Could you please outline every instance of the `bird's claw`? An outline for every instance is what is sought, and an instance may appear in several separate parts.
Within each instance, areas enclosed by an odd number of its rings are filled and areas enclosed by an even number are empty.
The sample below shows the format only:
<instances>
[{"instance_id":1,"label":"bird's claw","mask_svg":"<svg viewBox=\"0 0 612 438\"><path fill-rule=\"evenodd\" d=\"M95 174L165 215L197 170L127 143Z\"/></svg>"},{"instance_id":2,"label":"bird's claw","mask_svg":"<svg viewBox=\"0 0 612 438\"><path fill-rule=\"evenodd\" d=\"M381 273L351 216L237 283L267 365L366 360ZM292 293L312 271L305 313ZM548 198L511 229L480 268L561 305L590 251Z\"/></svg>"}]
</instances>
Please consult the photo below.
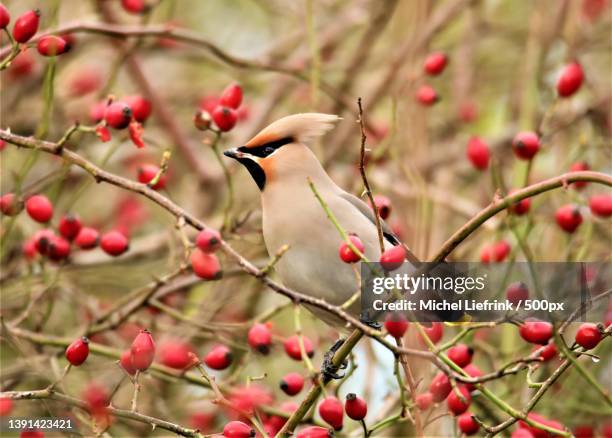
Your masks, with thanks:
<instances>
[{"instance_id":1,"label":"bird's claw","mask_svg":"<svg viewBox=\"0 0 612 438\"><path fill-rule=\"evenodd\" d=\"M342 369L346 369L348 365L348 361L344 361L339 367L333 364L333 358L337 350L341 347L344 342L344 339L340 339L323 355L323 361L321 367L321 373L325 381L336 380L344 378L344 374L338 374L338 371Z\"/></svg>"}]
</instances>

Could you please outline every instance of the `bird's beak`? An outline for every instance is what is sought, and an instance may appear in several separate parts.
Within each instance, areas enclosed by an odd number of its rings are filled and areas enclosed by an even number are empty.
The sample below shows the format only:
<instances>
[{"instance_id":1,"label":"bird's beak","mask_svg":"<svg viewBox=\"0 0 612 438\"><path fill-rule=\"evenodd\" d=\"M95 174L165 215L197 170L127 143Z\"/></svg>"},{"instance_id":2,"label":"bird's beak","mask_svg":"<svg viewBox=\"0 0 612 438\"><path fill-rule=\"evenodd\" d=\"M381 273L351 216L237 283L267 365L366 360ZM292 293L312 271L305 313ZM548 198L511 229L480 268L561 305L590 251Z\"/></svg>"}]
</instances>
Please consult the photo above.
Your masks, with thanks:
<instances>
[{"instance_id":1,"label":"bird's beak","mask_svg":"<svg viewBox=\"0 0 612 438\"><path fill-rule=\"evenodd\" d=\"M236 148L234 148L225 151L222 153L226 156L234 159L238 159L244 156L242 155L245 155Z\"/></svg>"}]
</instances>

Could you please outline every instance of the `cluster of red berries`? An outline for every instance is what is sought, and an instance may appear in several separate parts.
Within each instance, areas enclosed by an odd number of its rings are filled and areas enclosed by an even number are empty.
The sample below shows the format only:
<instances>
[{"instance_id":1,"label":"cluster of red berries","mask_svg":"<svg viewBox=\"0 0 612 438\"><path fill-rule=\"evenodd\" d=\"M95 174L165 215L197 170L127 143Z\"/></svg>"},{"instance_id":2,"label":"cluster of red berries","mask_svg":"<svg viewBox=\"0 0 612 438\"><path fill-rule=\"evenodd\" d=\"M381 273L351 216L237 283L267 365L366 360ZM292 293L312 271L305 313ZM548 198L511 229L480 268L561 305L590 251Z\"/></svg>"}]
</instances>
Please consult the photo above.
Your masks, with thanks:
<instances>
[{"instance_id":1,"label":"cluster of red berries","mask_svg":"<svg viewBox=\"0 0 612 438\"><path fill-rule=\"evenodd\" d=\"M511 247L507 240L501 240L489 245L485 245L481 250L480 257L480 261L485 264L493 262L499 263L505 261L511 251Z\"/></svg>"},{"instance_id":2,"label":"cluster of red berries","mask_svg":"<svg viewBox=\"0 0 612 438\"><path fill-rule=\"evenodd\" d=\"M222 273L219 260L215 253L222 245L222 240L219 232L211 228L207 228L199 232L196 239L196 246L191 255L190 260L193 271L198 277L208 280L215 280L220 278Z\"/></svg>"},{"instance_id":3,"label":"cluster of red berries","mask_svg":"<svg viewBox=\"0 0 612 438\"><path fill-rule=\"evenodd\" d=\"M194 116L194 124L197 129L205 131L211 128L211 122L213 122L217 129L222 132L226 132L232 130L239 119L245 115L244 111L240 111L243 98L242 87L236 83L232 83L225 88L219 97L213 96L206 96L200 102L200 107Z\"/></svg>"},{"instance_id":4,"label":"cluster of red berries","mask_svg":"<svg viewBox=\"0 0 612 438\"><path fill-rule=\"evenodd\" d=\"M342 261L349 264L359 262L364 254L365 248L363 244L357 235L352 233L347 236L352 245L345 241L341 242L338 251L339 256ZM404 261L406 257L406 250L401 244L388 249L383 252L380 257L379 262L385 271L392 271L398 269Z\"/></svg>"},{"instance_id":5,"label":"cluster of red berries","mask_svg":"<svg viewBox=\"0 0 612 438\"><path fill-rule=\"evenodd\" d=\"M96 127L96 133L102 142L107 142L111 140L112 136L109 127L119 130L128 129L129 137L136 147L143 148L145 144L143 139L144 129L142 124L148 119L152 111L152 103L147 99L138 95L132 95L119 100L112 98L99 102L93 105L90 110L90 119L95 123L99 123Z\"/></svg>"},{"instance_id":6,"label":"cluster of red berries","mask_svg":"<svg viewBox=\"0 0 612 438\"><path fill-rule=\"evenodd\" d=\"M425 74L429 76L438 76L444 71L448 63L448 59L447 55L441 52L434 52L427 56L424 62L423 69ZM419 103L424 106L431 106L439 101L439 97L434 88L427 84L423 84L417 89L416 98Z\"/></svg>"},{"instance_id":7,"label":"cluster of red berries","mask_svg":"<svg viewBox=\"0 0 612 438\"><path fill-rule=\"evenodd\" d=\"M322 400L318 408L319 414L323 420L331 426L334 430L338 431L343 428L344 412L346 412L347 416L353 420L357 421L361 421L366 417L368 408L365 400L353 393L349 393L346 397L344 405L342 403L336 396L329 396ZM325 429L323 429L327 433L329 432Z\"/></svg>"},{"instance_id":8,"label":"cluster of red berries","mask_svg":"<svg viewBox=\"0 0 612 438\"><path fill-rule=\"evenodd\" d=\"M24 243L23 250L25 256L29 261L39 254L55 261L64 260L69 257L72 244L81 249L86 250L94 248L98 245L108 254L112 256L119 256L129 249L129 240L123 233L113 230L106 233L101 236L95 228L84 226L78 216L73 214L66 214L61 217L57 227L58 235L51 229L47 228L40 230ZM53 204L46 196L38 194L29 197L25 202L25 209L29 216L37 222L47 224L53 217ZM13 216L19 213L23 208L24 203L13 193L9 193L0 197L0 211L6 215Z\"/></svg>"}]
</instances>

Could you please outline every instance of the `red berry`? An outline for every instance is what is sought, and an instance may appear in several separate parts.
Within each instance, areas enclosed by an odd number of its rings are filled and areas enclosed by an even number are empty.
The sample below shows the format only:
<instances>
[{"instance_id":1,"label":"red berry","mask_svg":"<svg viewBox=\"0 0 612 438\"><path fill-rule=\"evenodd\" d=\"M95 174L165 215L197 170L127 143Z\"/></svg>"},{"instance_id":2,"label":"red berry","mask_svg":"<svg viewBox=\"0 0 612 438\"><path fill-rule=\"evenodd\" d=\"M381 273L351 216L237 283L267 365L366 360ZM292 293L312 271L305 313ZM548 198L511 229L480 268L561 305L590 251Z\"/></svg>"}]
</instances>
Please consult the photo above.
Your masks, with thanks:
<instances>
[{"instance_id":1,"label":"red berry","mask_svg":"<svg viewBox=\"0 0 612 438\"><path fill-rule=\"evenodd\" d=\"M298 335L294 335L284 340L284 349L288 356L295 360L300 361L302 360L302 356L300 348L300 344ZM302 338L305 352L309 358L314 357L314 351L312 343L308 337L302 335Z\"/></svg>"},{"instance_id":2,"label":"red berry","mask_svg":"<svg viewBox=\"0 0 612 438\"><path fill-rule=\"evenodd\" d=\"M291 372L284 376L280 383L280 388L288 395L292 396L298 394L302 389L304 385L304 379L301 374L295 372Z\"/></svg>"},{"instance_id":3,"label":"red berry","mask_svg":"<svg viewBox=\"0 0 612 438\"><path fill-rule=\"evenodd\" d=\"M22 429L19 435L19 438L45 438L45 435L43 431L36 429Z\"/></svg>"},{"instance_id":4,"label":"red berry","mask_svg":"<svg viewBox=\"0 0 612 438\"><path fill-rule=\"evenodd\" d=\"M477 118L478 114L478 109L475 103L470 101L465 101L460 104L459 109L459 119L465 123L471 123Z\"/></svg>"},{"instance_id":5,"label":"red berry","mask_svg":"<svg viewBox=\"0 0 612 438\"><path fill-rule=\"evenodd\" d=\"M607 422L609 423L604 424L601 431L602 435L603 438L612 438L612 422Z\"/></svg>"},{"instance_id":6,"label":"red berry","mask_svg":"<svg viewBox=\"0 0 612 438\"><path fill-rule=\"evenodd\" d=\"M59 233L65 238L69 240L73 240L79 233L82 227L82 223L77 215L67 214L60 219L58 229Z\"/></svg>"},{"instance_id":7,"label":"red berry","mask_svg":"<svg viewBox=\"0 0 612 438\"><path fill-rule=\"evenodd\" d=\"M443 327L442 323L438 322L432 322L430 327L422 327L425 333L432 343L437 343L442 338L443 334Z\"/></svg>"},{"instance_id":8,"label":"red berry","mask_svg":"<svg viewBox=\"0 0 612 438\"><path fill-rule=\"evenodd\" d=\"M476 366L471 363L466 366L463 369L470 377L477 378L483 375L482 371ZM475 384L471 384L469 383L465 385L468 390L473 392L476 388Z\"/></svg>"},{"instance_id":9,"label":"red berry","mask_svg":"<svg viewBox=\"0 0 612 438\"><path fill-rule=\"evenodd\" d=\"M519 332L522 338L528 342L542 345L546 345L552 336L553 334L553 329L552 324L542 321L535 321L527 321L519 327Z\"/></svg>"},{"instance_id":10,"label":"red berry","mask_svg":"<svg viewBox=\"0 0 612 438\"><path fill-rule=\"evenodd\" d=\"M588 350L594 348L598 345L602 338L601 332L600 331L596 324L590 323L583 323L579 328L576 334L575 340L579 345Z\"/></svg>"},{"instance_id":11,"label":"red berry","mask_svg":"<svg viewBox=\"0 0 612 438\"><path fill-rule=\"evenodd\" d=\"M215 95L206 95L201 98L198 104L198 107L203 110L209 113L210 115L214 110L215 108L219 106L219 97Z\"/></svg>"},{"instance_id":12,"label":"red berry","mask_svg":"<svg viewBox=\"0 0 612 438\"><path fill-rule=\"evenodd\" d=\"M538 136L535 133L527 131L519 132L514 138L512 143L512 147L515 154L519 159L528 160L532 159L536 154L539 151L540 145Z\"/></svg>"},{"instance_id":13,"label":"red berry","mask_svg":"<svg viewBox=\"0 0 612 438\"><path fill-rule=\"evenodd\" d=\"M104 119L104 115L106 110L107 105L107 101L101 101L94 104L90 107L89 116L92 122L97 123Z\"/></svg>"},{"instance_id":14,"label":"red berry","mask_svg":"<svg viewBox=\"0 0 612 438\"><path fill-rule=\"evenodd\" d=\"M480 426L472 417L473 413L467 412L460 415L457 419L457 424L460 430L467 435L473 435L477 433L480 427Z\"/></svg>"},{"instance_id":15,"label":"red berry","mask_svg":"<svg viewBox=\"0 0 612 438\"><path fill-rule=\"evenodd\" d=\"M251 438L256 436L256 431L251 427L245 423L238 421L231 421L224 426L223 433L223 437L228 438Z\"/></svg>"},{"instance_id":16,"label":"red berry","mask_svg":"<svg viewBox=\"0 0 612 438\"><path fill-rule=\"evenodd\" d=\"M520 301L524 301L523 302L529 298L529 292L528 288L526 284L521 282L516 282L509 285L506 290L506 299L517 306Z\"/></svg>"},{"instance_id":17,"label":"red berry","mask_svg":"<svg viewBox=\"0 0 612 438\"><path fill-rule=\"evenodd\" d=\"M584 161L580 161L572 164L569 169L569 172L573 172L586 171L590 170L590 166ZM572 183L572 187L578 190L582 189L588 185L588 182L584 181L579 181Z\"/></svg>"},{"instance_id":18,"label":"red berry","mask_svg":"<svg viewBox=\"0 0 612 438\"><path fill-rule=\"evenodd\" d=\"M495 262L503 262L510 253L511 252L511 248L508 242L504 240L502 240L495 243L492 248L492 255Z\"/></svg>"},{"instance_id":19,"label":"red berry","mask_svg":"<svg viewBox=\"0 0 612 438\"><path fill-rule=\"evenodd\" d=\"M128 130L130 139L134 145L138 148L144 148L145 146L144 139L143 141L144 130L141 124L134 120L129 123Z\"/></svg>"},{"instance_id":20,"label":"red berry","mask_svg":"<svg viewBox=\"0 0 612 438\"><path fill-rule=\"evenodd\" d=\"M528 213L528 212L530 208L530 198L525 198L521 200L512 204L508 207L508 210L512 213L519 216ZM511 190L508 194L512 194L515 190Z\"/></svg>"},{"instance_id":21,"label":"red berry","mask_svg":"<svg viewBox=\"0 0 612 438\"><path fill-rule=\"evenodd\" d=\"M125 11L129 13L136 14L141 14L146 10L147 6L144 0L121 0L122 5Z\"/></svg>"},{"instance_id":22,"label":"red berry","mask_svg":"<svg viewBox=\"0 0 612 438\"><path fill-rule=\"evenodd\" d=\"M337 398L333 396L329 396L324 399L319 406L318 410L320 417L337 431L341 430L343 426L343 407L341 402Z\"/></svg>"},{"instance_id":23,"label":"red berry","mask_svg":"<svg viewBox=\"0 0 612 438\"><path fill-rule=\"evenodd\" d=\"M120 364L123 369L130 375L134 375L136 371L136 369L133 364L132 359L131 350L127 350L122 353L122 354L120 358Z\"/></svg>"},{"instance_id":24,"label":"red berry","mask_svg":"<svg viewBox=\"0 0 612 438\"><path fill-rule=\"evenodd\" d=\"M432 393L428 392L418 394L415 399L415 403L419 410L424 411L428 410L431 406L433 402L433 397Z\"/></svg>"},{"instance_id":25,"label":"red berry","mask_svg":"<svg viewBox=\"0 0 612 438\"><path fill-rule=\"evenodd\" d=\"M391 200L387 197L383 195L375 195L374 198L374 203L377 207L379 216L385 221L389 216L391 214L392 208Z\"/></svg>"},{"instance_id":26,"label":"red berry","mask_svg":"<svg viewBox=\"0 0 612 438\"><path fill-rule=\"evenodd\" d=\"M485 245L481 250L480 255L480 259L481 263L486 264L490 263L491 262L492 254L492 246L490 245Z\"/></svg>"},{"instance_id":27,"label":"red berry","mask_svg":"<svg viewBox=\"0 0 612 438\"><path fill-rule=\"evenodd\" d=\"M68 257L70 253L70 244L67 240L60 236L53 236L50 240L48 244L48 255L50 259L57 261L62 260Z\"/></svg>"},{"instance_id":28,"label":"red berry","mask_svg":"<svg viewBox=\"0 0 612 438\"><path fill-rule=\"evenodd\" d=\"M112 256L118 256L126 252L129 248L129 241L125 235L118 231L114 230L107 233L102 236L100 240L100 245L103 250L108 254Z\"/></svg>"},{"instance_id":29,"label":"red berry","mask_svg":"<svg viewBox=\"0 0 612 438\"><path fill-rule=\"evenodd\" d=\"M1 3L0 4L0 29L5 29L8 25L10 22L10 14L7 8Z\"/></svg>"},{"instance_id":30,"label":"red berry","mask_svg":"<svg viewBox=\"0 0 612 438\"><path fill-rule=\"evenodd\" d=\"M380 258L380 263L384 270L388 271L392 271L397 269L401 266L405 259L406 255L406 251L402 245L398 245L384 251Z\"/></svg>"},{"instance_id":31,"label":"red berry","mask_svg":"<svg viewBox=\"0 0 612 438\"><path fill-rule=\"evenodd\" d=\"M439 98L435 90L431 86L427 85L422 85L418 90L416 96L417 100L424 106L431 106L437 102Z\"/></svg>"},{"instance_id":32,"label":"red berry","mask_svg":"<svg viewBox=\"0 0 612 438\"><path fill-rule=\"evenodd\" d=\"M594 438L595 436L594 428L588 425L579 425L574 427L573 434L576 438Z\"/></svg>"},{"instance_id":33,"label":"red berry","mask_svg":"<svg viewBox=\"0 0 612 438\"><path fill-rule=\"evenodd\" d=\"M538 356L545 362L550 360L557 356L557 350L555 345L554 342L549 342L542 350L539 354ZM534 347L538 349L542 347Z\"/></svg>"},{"instance_id":34,"label":"red berry","mask_svg":"<svg viewBox=\"0 0 612 438\"><path fill-rule=\"evenodd\" d=\"M111 127L117 129L123 129L129 126L132 116L132 111L130 107L125 103L120 101L112 103L105 108L104 117L106 124Z\"/></svg>"},{"instance_id":35,"label":"red berry","mask_svg":"<svg viewBox=\"0 0 612 438\"><path fill-rule=\"evenodd\" d=\"M0 397L0 417L2 417L6 416L11 413L13 406L13 404L12 399L5 397ZM1 3L0 6L2 6Z\"/></svg>"},{"instance_id":36,"label":"red berry","mask_svg":"<svg viewBox=\"0 0 612 438\"><path fill-rule=\"evenodd\" d=\"M31 218L36 221L41 223L45 223L49 221L52 217L53 213L53 205L47 197L43 195L34 195L27 199L25 204L26 210Z\"/></svg>"},{"instance_id":37,"label":"red berry","mask_svg":"<svg viewBox=\"0 0 612 438\"><path fill-rule=\"evenodd\" d=\"M194 125L198 130L205 131L209 129L211 125L212 119L210 114L207 110L198 109L193 117L193 121Z\"/></svg>"},{"instance_id":38,"label":"red berry","mask_svg":"<svg viewBox=\"0 0 612 438\"><path fill-rule=\"evenodd\" d=\"M99 235L98 231L93 228L89 227L82 227L79 232L75 239L75 243L79 248L84 249L91 249L97 246L99 242Z\"/></svg>"},{"instance_id":39,"label":"red berry","mask_svg":"<svg viewBox=\"0 0 612 438\"><path fill-rule=\"evenodd\" d=\"M109 396L107 391L105 387L95 382L92 382L87 385L82 394L83 401L85 401L90 412L99 412L105 410L109 403Z\"/></svg>"},{"instance_id":40,"label":"red berry","mask_svg":"<svg viewBox=\"0 0 612 438\"><path fill-rule=\"evenodd\" d=\"M343 241L340 245L339 250L339 255L340 259L346 263L355 263L361 260L359 255L353 251L351 247L347 243ZM349 235L349 239L357 250L363 254L365 248L362 243L358 236L352 234Z\"/></svg>"},{"instance_id":41,"label":"red berry","mask_svg":"<svg viewBox=\"0 0 612 438\"><path fill-rule=\"evenodd\" d=\"M469 390L464 386L459 386L458 389L465 401L461 400L461 399L457 393L457 391L452 391L448 396L447 401L447 405L450 411L455 415L459 415L463 413L468 409L471 402L471 396Z\"/></svg>"},{"instance_id":42,"label":"red berry","mask_svg":"<svg viewBox=\"0 0 612 438\"><path fill-rule=\"evenodd\" d=\"M218 345L211 350L204 358L205 364L209 367L216 370L221 370L225 369L231 365L233 357L230 349L223 345Z\"/></svg>"},{"instance_id":43,"label":"red berry","mask_svg":"<svg viewBox=\"0 0 612 438\"><path fill-rule=\"evenodd\" d=\"M66 349L65 355L68 361L74 366L78 366L85 362L89 354L89 341L87 337L84 336L72 342Z\"/></svg>"},{"instance_id":44,"label":"red berry","mask_svg":"<svg viewBox=\"0 0 612 438\"><path fill-rule=\"evenodd\" d=\"M589 201L589 205L591 212L595 215L602 217L608 217L612 215L612 195L593 195Z\"/></svg>"},{"instance_id":45,"label":"red berry","mask_svg":"<svg viewBox=\"0 0 612 438\"><path fill-rule=\"evenodd\" d=\"M134 95L132 96L128 96L122 99L123 103L124 102L131 108L132 114L135 120L142 123L146 121L150 115L152 110L152 106L150 101L138 95Z\"/></svg>"},{"instance_id":46,"label":"red berry","mask_svg":"<svg viewBox=\"0 0 612 438\"><path fill-rule=\"evenodd\" d=\"M250 329L248 333L248 342L251 347L262 354L267 355L270 351L270 347L272 340L272 336L268 325L260 323L255 323Z\"/></svg>"},{"instance_id":47,"label":"red berry","mask_svg":"<svg viewBox=\"0 0 612 438\"><path fill-rule=\"evenodd\" d=\"M424 63L424 70L427 75L435 76L443 72L447 64L448 59L445 53L439 52L434 52L427 56Z\"/></svg>"},{"instance_id":48,"label":"red berry","mask_svg":"<svg viewBox=\"0 0 612 438\"><path fill-rule=\"evenodd\" d=\"M574 233L581 224L583 220L579 207L571 204L566 204L558 209L555 214L555 218L558 225L565 231L569 233Z\"/></svg>"},{"instance_id":49,"label":"red berry","mask_svg":"<svg viewBox=\"0 0 612 438\"><path fill-rule=\"evenodd\" d=\"M220 233L216 230L209 228L207 228L201 231L200 231L196 238L196 246L204 252L208 253L212 253L218 250L221 246L222 239Z\"/></svg>"},{"instance_id":50,"label":"red berry","mask_svg":"<svg viewBox=\"0 0 612 438\"><path fill-rule=\"evenodd\" d=\"M581 65L577 62L572 62L563 68L557 83L557 91L560 97L568 97L574 94L580 87L584 79L584 73Z\"/></svg>"},{"instance_id":51,"label":"red berry","mask_svg":"<svg viewBox=\"0 0 612 438\"><path fill-rule=\"evenodd\" d=\"M310 426L303 429L297 433L296 438L330 438L334 436L333 432L332 430L317 426Z\"/></svg>"},{"instance_id":52,"label":"red berry","mask_svg":"<svg viewBox=\"0 0 612 438\"><path fill-rule=\"evenodd\" d=\"M149 368L153 361L155 356L155 344L149 331L143 328L133 341L130 349L132 364L136 370L144 371Z\"/></svg>"},{"instance_id":53,"label":"red berry","mask_svg":"<svg viewBox=\"0 0 612 438\"><path fill-rule=\"evenodd\" d=\"M168 341L160 346L159 351L160 362L164 365L176 369L183 370L192 366L197 358L189 344L179 341Z\"/></svg>"},{"instance_id":54,"label":"red berry","mask_svg":"<svg viewBox=\"0 0 612 438\"><path fill-rule=\"evenodd\" d=\"M366 401L359 397L353 393L349 393L346 397L345 406L345 410L348 417L356 421L360 421L366 417L368 408Z\"/></svg>"},{"instance_id":55,"label":"red berry","mask_svg":"<svg viewBox=\"0 0 612 438\"><path fill-rule=\"evenodd\" d=\"M36 244L35 240L31 238L24 242L22 246L22 252L26 260L30 261L34 259L36 257L37 253Z\"/></svg>"},{"instance_id":56,"label":"red berry","mask_svg":"<svg viewBox=\"0 0 612 438\"><path fill-rule=\"evenodd\" d=\"M211 116L220 131L226 132L231 130L235 125L237 121L237 114L234 109L223 106L218 106L212 111Z\"/></svg>"},{"instance_id":57,"label":"red berry","mask_svg":"<svg viewBox=\"0 0 612 438\"><path fill-rule=\"evenodd\" d=\"M519 428L511 434L511 438L534 438L534 435L527 429L523 428Z\"/></svg>"},{"instance_id":58,"label":"red berry","mask_svg":"<svg viewBox=\"0 0 612 438\"><path fill-rule=\"evenodd\" d=\"M90 67L83 67L74 74L71 78L68 87L70 92L70 96L80 97L96 91L101 87L102 81L102 77L100 73L96 68ZM103 117L103 113L107 102L103 100L102 105L102 111L99 118L96 122L100 121Z\"/></svg>"},{"instance_id":59,"label":"red berry","mask_svg":"<svg viewBox=\"0 0 612 438\"><path fill-rule=\"evenodd\" d=\"M32 10L25 13L16 19L14 24L13 31L13 36L16 42L20 43L24 43L34 36L38 29L39 24L40 10Z\"/></svg>"},{"instance_id":60,"label":"red berry","mask_svg":"<svg viewBox=\"0 0 612 438\"><path fill-rule=\"evenodd\" d=\"M489 148L486 142L479 137L471 137L468 142L467 151L467 156L470 161L476 169L482 170L486 170L488 167L490 156Z\"/></svg>"},{"instance_id":61,"label":"red berry","mask_svg":"<svg viewBox=\"0 0 612 438\"><path fill-rule=\"evenodd\" d=\"M236 83L232 83L225 88L220 97L219 101L219 105L234 109L238 109L241 105L243 96L242 89L240 85Z\"/></svg>"},{"instance_id":62,"label":"red berry","mask_svg":"<svg viewBox=\"0 0 612 438\"><path fill-rule=\"evenodd\" d=\"M60 55L70 50L70 46L65 39L54 35L45 35L38 40L37 47L38 52L43 56L51 57L53 56Z\"/></svg>"},{"instance_id":63,"label":"red berry","mask_svg":"<svg viewBox=\"0 0 612 438\"><path fill-rule=\"evenodd\" d=\"M432 380L429 387L429 392L432 396L432 400L437 403L441 402L448 396L452 389L450 381L447 375L440 371Z\"/></svg>"},{"instance_id":64,"label":"red berry","mask_svg":"<svg viewBox=\"0 0 612 438\"><path fill-rule=\"evenodd\" d=\"M0 211L5 215L9 216L13 216L19 213L23 208L23 202L22 204L14 193L7 193L0 197Z\"/></svg>"},{"instance_id":65,"label":"red berry","mask_svg":"<svg viewBox=\"0 0 612 438\"><path fill-rule=\"evenodd\" d=\"M36 232L32 239L35 243L35 247L39 254L44 255L48 255L50 245L55 236L54 232L49 229L44 229Z\"/></svg>"},{"instance_id":66,"label":"red berry","mask_svg":"<svg viewBox=\"0 0 612 438\"><path fill-rule=\"evenodd\" d=\"M199 277L208 280L216 280L221 278L222 273L220 263L216 255L203 252L197 248L192 252L190 260L192 268L195 274Z\"/></svg>"},{"instance_id":67,"label":"red berry","mask_svg":"<svg viewBox=\"0 0 612 438\"><path fill-rule=\"evenodd\" d=\"M147 184L153 180L159 171L160 169L158 166L150 164L146 164L139 167L137 176L140 183ZM157 183L150 187L155 190L161 190L165 188L166 182L166 175L162 174L158 180Z\"/></svg>"},{"instance_id":68,"label":"red berry","mask_svg":"<svg viewBox=\"0 0 612 438\"><path fill-rule=\"evenodd\" d=\"M460 367L462 368L466 366L471 362L473 354L473 349L464 344L457 344L449 349L447 354L449 359L456 363Z\"/></svg>"},{"instance_id":69,"label":"red berry","mask_svg":"<svg viewBox=\"0 0 612 438\"><path fill-rule=\"evenodd\" d=\"M402 338L409 326L409 323L404 315L400 313L394 312L387 315L384 323L384 327L390 335L397 339Z\"/></svg>"},{"instance_id":70,"label":"red berry","mask_svg":"<svg viewBox=\"0 0 612 438\"><path fill-rule=\"evenodd\" d=\"M15 80L23 79L31 75L35 68L36 64L36 59L33 54L29 51L21 51L13 61L8 69L9 76Z\"/></svg>"},{"instance_id":71,"label":"red berry","mask_svg":"<svg viewBox=\"0 0 612 438\"><path fill-rule=\"evenodd\" d=\"M536 413L532 412L526 416L530 419L536 421L557 430L563 431L564 429L563 425L558 422L548 419ZM526 429L536 438L551 438L553 435L546 431L529 426L528 424L521 420L519 422L519 427Z\"/></svg>"}]
</instances>

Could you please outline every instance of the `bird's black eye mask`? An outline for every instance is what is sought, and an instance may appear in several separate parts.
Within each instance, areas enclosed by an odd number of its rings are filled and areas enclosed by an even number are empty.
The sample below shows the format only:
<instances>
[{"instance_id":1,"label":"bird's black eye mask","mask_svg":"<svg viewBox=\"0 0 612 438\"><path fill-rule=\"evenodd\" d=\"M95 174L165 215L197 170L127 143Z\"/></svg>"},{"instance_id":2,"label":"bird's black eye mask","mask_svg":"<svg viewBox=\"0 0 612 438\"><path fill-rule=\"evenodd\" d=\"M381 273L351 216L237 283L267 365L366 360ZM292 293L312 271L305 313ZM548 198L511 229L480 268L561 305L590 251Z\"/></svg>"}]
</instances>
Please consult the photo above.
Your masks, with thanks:
<instances>
[{"instance_id":1,"label":"bird's black eye mask","mask_svg":"<svg viewBox=\"0 0 612 438\"><path fill-rule=\"evenodd\" d=\"M252 147L242 146L237 149L240 153L241 152L262 158L264 158L270 155L274 152L281 147L294 141L293 137L286 137L281 139L266 143L262 145Z\"/></svg>"}]
</instances>

